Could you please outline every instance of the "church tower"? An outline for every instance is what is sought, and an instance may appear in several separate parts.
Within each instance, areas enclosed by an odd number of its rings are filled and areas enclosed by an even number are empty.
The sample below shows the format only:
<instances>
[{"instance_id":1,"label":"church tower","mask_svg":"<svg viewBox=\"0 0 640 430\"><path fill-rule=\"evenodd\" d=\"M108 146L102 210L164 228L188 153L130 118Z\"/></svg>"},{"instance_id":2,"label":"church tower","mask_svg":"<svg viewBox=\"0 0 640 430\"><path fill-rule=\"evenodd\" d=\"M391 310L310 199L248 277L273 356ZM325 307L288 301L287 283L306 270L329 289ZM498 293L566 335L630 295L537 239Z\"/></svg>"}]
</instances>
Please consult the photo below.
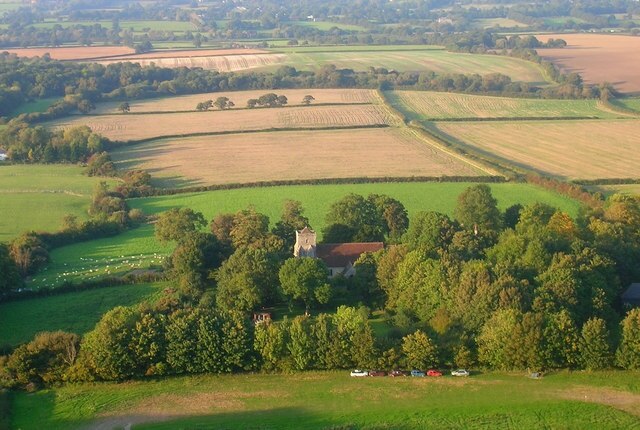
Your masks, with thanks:
<instances>
[{"instance_id":1,"label":"church tower","mask_svg":"<svg viewBox=\"0 0 640 430\"><path fill-rule=\"evenodd\" d=\"M316 233L312 230L307 227L306 226L303 230L299 231L296 230L296 241L294 247L294 257L309 257L316 258Z\"/></svg>"}]
</instances>

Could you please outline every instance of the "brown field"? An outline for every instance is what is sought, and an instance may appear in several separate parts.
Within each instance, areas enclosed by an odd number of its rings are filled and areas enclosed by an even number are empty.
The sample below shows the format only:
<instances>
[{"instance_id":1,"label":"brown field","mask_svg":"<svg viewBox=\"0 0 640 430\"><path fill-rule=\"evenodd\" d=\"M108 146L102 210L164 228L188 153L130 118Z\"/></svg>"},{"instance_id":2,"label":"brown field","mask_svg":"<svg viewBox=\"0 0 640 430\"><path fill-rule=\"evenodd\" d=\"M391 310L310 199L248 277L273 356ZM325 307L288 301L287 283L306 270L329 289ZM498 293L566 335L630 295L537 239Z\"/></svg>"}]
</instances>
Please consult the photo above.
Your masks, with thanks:
<instances>
[{"instance_id":1,"label":"brown field","mask_svg":"<svg viewBox=\"0 0 640 430\"><path fill-rule=\"evenodd\" d=\"M470 175L483 175L483 172L418 139L414 135L395 128L367 129L271 132L159 140L116 151L111 155L122 167L147 169L155 177L167 180L179 178L193 184L241 183L257 181L351 177Z\"/></svg>"},{"instance_id":2,"label":"brown field","mask_svg":"<svg viewBox=\"0 0 640 430\"><path fill-rule=\"evenodd\" d=\"M180 67L187 67L191 68L198 67L205 69L215 70L221 72L227 72L243 70L274 65L285 61L287 55L272 53L224 55L217 53L213 55L205 56L201 55L197 56L180 56L180 53L174 51L173 56L148 58L150 57L136 58L133 56L128 56L110 60L98 61L101 64L109 64L126 61L130 61L145 66L151 65L152 63L159 67L175 68Z\"/></svg>"},{"instance_id":3,"label":"brown field","mask_svg":"<svg viewBox=\"0 0 640 430\"><path fill-rule=\"evenodd\" d=\"M84 116L52 122L47 125L58 129L82 125L87 125L97 132L113 140L127 141L166 136L199 133L219 133L241 131L266 130L276 128L302 128L325 127L364 126L396 124L397 120L386 108L380 105L361 104L361 105L294 107L286 108L262 108L227 111L194 112L158 114L129 114Z\"/></svg>"},{"instance_id":4,"label":"brown field","mask_svg":"<svg viewBox=\"0 0 640 430\"><path fill-rule=\"evenodd\" d=\"M595 121L552 121L473 123L469 122L451 123L438 123L437 128L459 141L501 158L513 164L547 174L565 179L628 178L640 178L640 171L637 167L640 163L640 120L597 120Z\"/></svg>"},{"instance_id":5,"label":"brown field","mask_svg":"<svg viewBox=\"0 0 640 430\"><path fill-rule=\"evenodd\" d=\"M580 73L586 83L594 83L611 82L619 91L633 93L640 91L640 38L630 36L598 34L557 34L555 35L540 35L539 38L544 41L550 38L561 38L567 41L568 46L561 49L538 49L539 54L546 59L555 62L564 72L575 72Z\"/></svg>"},{"instance_id":6,"label":"brown field","mask_svg":"<svg viewBox=\"0 0 640 430\"><path fill-rule=\"evenodd\" d=\"M245 108L248 99L257 99L262 95L269 92L285 95L288 99L288 105L300 105L304 95L311 94L316 100L311 104L329 103L333 104L350 103L372 103L377 97L374 90L358 89L287 89L285 90L265 90L209 93L136 101L130 101L131 113L148 112L194 111L197 104L210 99L215 101L219 97L225 96L233 101L237 108ZM97 114L112 113L118 113L119 102L100 103L93 113Z\"/></svg>"},{"instance_id":7,"label":"brown field","mask_svg":"<svg viewBox=\"0 0 640 430\"><path fill-rule=\"evenodd\" d=\"M2 49L1 52L5 51L16 54L22 57L31 57L42 56L48 52L53 59L62 60L85 60L112 56L132 54L134 50L128 47L122 46L84 46L82 47L33 48L7 49Z\"/></svg>"}]
</instances>

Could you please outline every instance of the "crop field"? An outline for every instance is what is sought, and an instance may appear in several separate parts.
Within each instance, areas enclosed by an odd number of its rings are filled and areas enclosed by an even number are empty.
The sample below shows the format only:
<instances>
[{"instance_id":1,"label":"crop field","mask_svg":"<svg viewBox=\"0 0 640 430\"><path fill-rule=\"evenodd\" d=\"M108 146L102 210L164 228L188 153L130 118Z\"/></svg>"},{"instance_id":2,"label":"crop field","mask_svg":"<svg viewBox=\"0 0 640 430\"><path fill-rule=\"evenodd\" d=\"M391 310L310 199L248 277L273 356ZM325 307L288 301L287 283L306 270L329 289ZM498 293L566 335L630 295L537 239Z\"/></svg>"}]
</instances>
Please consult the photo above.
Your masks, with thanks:
<instances>
[{"instance_id":1,"label":"crop field","mask_svg":"<svg viewBox=\"0 0 640 430\"><path fill-rule=\"evenodd\" d=\"M556 100L526 99L486 96L418 91L395 91L384 93L395 108L403 112L411 119L421 120L463 118L493 118L546 117L550 118L567 117L614 117L614 114L599 109L597 100Z\"/></svg>"},{"instance_id":2,"label":"crop field","mask_svg":"<svg viewBox=\"0 0 640 430\"><path fill-rule=\"evenodd\" d=\"M270 91L287 97L289 106L302 104L302 100L305 95L312 95L315 99L311 105L322 104L348 104L361 103L366 104L373 103L377 96L375 90L363 89L284 89L282 90L264 90L204 93L191 95L134 101L130 102L131 113L175 112L180 111L194 111L198 103L209 100L215 101L218 97L227 97L235 104L235 108L245 108L249 99L256 99ZM120 113L118 109L120 102L109 102L98 104L93 114Z\"/></svg>"},{"instance_id":3,"label":"crop field","mask_svg":"<svg viewBox=\"0 0 640 430\"><path fill-rule=\"evenodd\" d=\"M22 57L40 57L49 52L52 59L63 60L87 60L111 56L131 54L135 50L125 46L79 46L75 47L68 47L28 48L18 48L2 49Z\"/></svg>"},{"instance_id":4,"label":"crop field","mask_svg":"<svg viewBox=\"0 0 640 430\"><path fill-rule=\"evenodd\" d=\"M187 207L200 212L209 220L219 213L234 213L251 205L258 211L267 215L273 226L280 216L284 200L289 199L299 200L303 205L311 226L316 229L321 237L321 230L325 223L324 218L331 204L351 192L366 195L372 193L387 194L401 201L411 216L419 211L431 210L453 215L458 195L472 184L468 183L379 183L371 184L315 185L283 186L226 190L135 199L127 201L132 208L139 208L149 215L159 213L175 207ZM162 258L171 252L174 245L157 243L152 225L146 225L113 237L80 243L56 249L51 252L51 261L45 270L37 273L29 283L29 287L56 286L65 281L76 281L123 274L161 264ZM490 185L501 211L516 203L525 205L535 202L545 202L576 217L580 206L578 202L538 187L526 184L506 183Z\"/></svg>"},{"instance_id":5,"label":"crop field","mask_svg":"<svg viewBox=\"0 0 640 430\"><path fill-rule=\"evenodd\" d=\"M380 47L365 46L361 47L341 47L320 49L291 48L287 49L283 48L276 51L287 54L283 64L293 66L301 70L312 70L326 64L334 64L339 68L348 68L356 70L366 70L370 67L382 67L399 71L432 71L442 73L477 73L481 75L492 73L501 73L509 76L515 81L522 81L540 84L546 83L539 66L533 63L511 57L447 52L444 48L427 47L420 50L409 47L397 46L393 49L377 49Z\"/></svg>"},{"instance_id":6,"label":"crop field","mask_svg":"<svg viewBox=\"0 0 640 430\"><path fill-rule=\"evenodd\" d=\"M637 167L640 162L640 120L623 120L593 121L549 121L473 123L438 123L436 127L455 139L489 154L493 154L516 165L554 176L567 179L626 178L631 177L636 178L640 177L640 171Z\"/></svg>"},{"instance_id":7,"label":"crop field","mask_svg":"<svg viewBox=\"0 0 640 430\"><path fill-rule=\"evenodd\" d=\"M176 186L181 182L187 185L200 185L293 179L319 179L323 178L405 176L469 176L484 175L484 171L454 157L411 134L395 128L361 129L254 133L158 140L126 148L112 154L119 167L145 169L161 180L159 185ZM292 126L299 124L312 124L311 119L297 116L290 118ZM301 109L302 114L312 109ZM335 119L325 124L335 124Z\"/></svg>"},{"instance_id":8,"label":"crop field","mask_svg":"<svg viewBox=\"0 0 640 430\"><path fill-rule=\"evenodd\" d=\"M126 285L95 289L58 295L0 303L0 315L2 315L2 324L0 324L0 345L17 345L33 339L34 335L40 332L61 330L78 334L83 334L92 329L104 313L117 306L128 306L136 304L153 297L161 291L165 284L144 284Z\"/></svg>"},{"instance_id":9,"label":"crop field","mask_svg":"<svg viewBox=\"0 0 640 430\"><path fill-rule=\"evenodd\" d=\"M23 231L30 230L55 231L61 227L62 218L67 214L77 215L79 219L86 219L90 198L93 188L99 181L104 179L87 177L82 175L82 169L76 166L48 165L10 165L0 167L0 241L8 241Z\"/></svg>"},{"instance_id":10,"label":"crop field","mask_svg":"<svg viewBox=\"0 0 640 430\"><path fill-rule=\"evenodd\" d=\"M637 372L551 373L540 380L527 379L522 373L486 373L458 379L448 375L438 378L385 377L371 378L350 378L347 371L330 372L306 372L289 375L279 374L203 375L121 383L75 384L34 393L16 392L13 398L12 427L23 429L131 428L142 429L210 428L238 429L259 428L300 429L302 422L305 429L440 429L463 428L473 430L491 428L638 429L640 398Z\"/></svg>"},{"instance_id":11,"label":"crop field","mask_svg":"<svg viewBox=\"0 0 640 430\"><path fill-rule=\"evenodd\" d=\"M397 121L387 109L380 105L360 105L292 107L278 108L260 108L230 111L189 112L182 113L134 114L106 115L68 117L48 124L56 128L64 128L87 124L92 130L113 140L126 141L139 140L165 136L172 136L202 133L226 133L240 131L268 130L275 128L359 127L364 126L386 125Z\"/></svg>"},{"instance_id":12,"label":"crop field","mask_svg":"<svg viewBox=\"0 0 640 430\"><path fill-rule=\"evenodd\" d=\"M541 40L545 41L549 38L561 38L567 41L567 47L559 49L539 49L538 52L542 57L555 63L565 72L579 72L586 82L593 84L608 82L614 85L616 89L623 92L634 93L640 92L640 76L637 72L640 68L640 38L630 36L595 34L558 34L554 35L540 35Z\"/></svg>"},{"instance_id":13,"label":"crop field","mask_svg":"<svg viewBox=\"0 0 640 430\"><path fill-rule=\"evenodd\" d=\"M270 53L262 53L254 54L248 53L228 55L222 55L218 49L213 55L206 55L202 52L195 56L186 55L177 51L170 53L163 53L159 56L155 54L146 57L134 56L127 56L116 59L99 61L96 62L105 65L118 62L128 61L140 64L142 66L148 66L154 64L159 67L166 67L170 68L187 67L191 68L198 67L205 69L216 70L220 72L228 72L252 69L270 66L282 63L286 58L284 54ZM194 51L183 51L186 52L196 52Z\"/></svg>"}]
</instances>

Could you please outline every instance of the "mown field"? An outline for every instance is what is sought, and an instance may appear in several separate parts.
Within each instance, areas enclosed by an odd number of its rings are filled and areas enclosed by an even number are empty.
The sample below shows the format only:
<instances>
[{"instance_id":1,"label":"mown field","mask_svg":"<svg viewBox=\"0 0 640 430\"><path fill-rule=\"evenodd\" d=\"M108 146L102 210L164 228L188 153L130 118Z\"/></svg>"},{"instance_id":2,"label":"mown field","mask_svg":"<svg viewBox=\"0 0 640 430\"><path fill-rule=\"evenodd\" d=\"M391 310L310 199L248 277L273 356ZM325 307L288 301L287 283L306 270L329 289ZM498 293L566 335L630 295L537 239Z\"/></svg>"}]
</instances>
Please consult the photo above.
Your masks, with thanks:
<instances>
[{"instance_id":1,"label":"mown field","mask_svg":"<svg viewBox=\"0 0 640 430\"><path fill-rule=\"evenodd\" d=\"M175 112L180 111L195 111L198 103L210 100L214 101L219 97L228 97L235 105L234 109L245 108L249 99L256 99L265 94L271 92L287 97L289 106L302 104L302 100L305 95L312 95L315 100L310 104L333 104L372 103L377 99L376 91L367 89L283 89L281 90L261 90L207 93L191 95L134 101L130 102L131 113ZM104 114L109 113L120 114L118 108L121 102L108 102L99 104L92 114Z\"/></svg>"},{"instance_id":2,"label":"mown field","mask_svg":"<svg viewBox=\"0 0 640 430\"><path fill-rule=\"evenodd\" d=\"M395 124L397 120L384 106L361 104L359 105L290 107L280 108L260 108L229 111L186 112L176 113L101 115L68 117L64 119L48 123L50 127L61 129L87 124L93 130L113 140L126 141L148 139L158 137L204 133L225 133L239 131L269 130L275 128L294 128L352 127Z\"/></svg>"},{"instance_id":3,"label":"mown field","mask_svg":"<svg viewBox=\"0 0 640 430\"><path fill-rule=\"evenodd\" d=\"M82 334L92 329L104 313L117 306L128 306L136 304L155 296L164 288L166 284L140 284L116 286L44 297L0 303L0 345L16 345L30 341L38 332L61 330L78 334Z\"/></svg>"},{"instance_id":4,"label":"mown field","mask_svg":"<svg viewBox=\"0 0 640 430\"><path fill-rule=\"evenodd\" d=\"M111 154L120 168L141 168L150 172L156 180L156 185L166 187L279 180L358 177L431 176L473 176L484 175L488 173L463 161L424 141L406 129L389 128L271 132L244 134L233 134L157 140L124 148ZM293 123L312 123L298 116ZM301 109L299 113L314 112L310 109ZM286 109L285 114L294 109Z\"/></svg>"},{"instance_id":5,"label":"mown field","mask_svg":"<svg viewBox=\"0 0 640 430\"><path fill-rule=\"evenodd\" d=\"M492 73L501 73L509 76L515 81L522 81L541 84L546 83L541 71L536 64L515 58L493 55L471 54L448 52L442 47L423 47L419 50L415 47L395 46L376 47L366 46L354 46L356 47L314 48L278 48L277 52L286 54L283 64L290 65L300 69L314 70L325 64L334 64L339 68L348 68L356 70L366 70L370 67L382 67L399 71L432 71L442 73L477 73L481 75Z\"/></svg>"},{"instance_id":6,"label":"mown field","mask_svg":"<svg viewBox=\"0 0 640 430\"><path fill-rule=\"evenodd\" d=\"M385 96L394 107L404 113L409 119L422 120L430 120L464 118L513 118L534 117L539 118L578 117L592 117L611 118L617 115L598 108L598 102L594 100L559 100L525 99L436 92L416 91L385 91Z\"/></svg>"},{"instance_id":7,"label":"mown field","mask_svg":"<svg viewBox=\"0 0 640 430\"><path fill-rule=\"evenodd\" d=\"M407 209L410 216L421 210L432 210L452 215L459 194L472 184L466 183L381 183L374 184L319 185L311 186L283 186L264 188L253 188L184 194L129 200L129 206L143 210L147 214L156 214L175 207L187 207L203 213L208 220L220 213L233 213L252 205L256 210L269 216L272 225L279 219L285 199L299 200L303 205L311 226L317 230L320 237L326 214L331 204L351 192L366 195L373 193L387 194L401 201ZM36 274L28 284L32 288L58 285L65 281L95 280L103 277L128 273L132 271L160 265L163 257L172 252L173 244L160 244L154 238L152 225L145 225L114 237L80 243L53 250L51 254L51 261L46 269ZM506 183L490 185L502 211L515 203L528 204L540 201L562 209L574 217L578 214L579 202L528 184Z\"/></svg>"},{"instance_id":8,"label":"mown field","mask_svg":"<svg viewBox=\"0 0 640 430\"><path fill-rule=\"evenodd\" d=\"M542 57L555 63L565 72L578 72L587 83L594 84L608 82L614 85L619 91L633 93L640 92L640 77L637 72L640 68L640 39L632 36L597 34L556 34L552 35L540 35L540 40L545 41L550 38L563 38L568 44L565 48L557 49L541 49L537 51Z\"/></svg>"},{"instance_id":9,"label":"mown field","mask_svg":"<svg viewBox=\"0 0 640 430\"><path fill-rule=\"evenodd\" d=\"M596 121L534 121L481 123L475 122L437 123L435 127L456 140L519 166L563 179L636 178L640 177L640 170L636 167L640 162L640 139L640 120L620 120Z\"/></svg>"},{"instance_id":10,"label":"mown field","mask_svg":"<svg viewBox=\"0 0 640 430\"><path fill-rule=\"evenodd\" d=\"M308 372L290 375L251 374L214 376L208 375L128 382L124 384L110 383L81 384L40 391L33 394L18 392L13 397L13 427L23 429L128 428L131 424L137 429L211 428L240 429L257 428L304 429L426 429L546 428L555 429L636 429L640 427L638 411L640 401L639 372L558 373L546 376L540 380L530 380L522 374L487 373L459 379L449 376L438 378L350 378L347 371L335 372Z\"/></svg>"},{"instance_id":11,"label":"mown field","mask_svg":"<svg viewBox=\"0 0 640 430\"><path fill-rule=\"evenodd\" d=\"M67 214L73 214L82 220L88 217L86 212L89 206L91 193L95 185L100 181L105 179L85 177L82 173L82 168L70 165L9 165L0 167L0 241L8 241L25 230L33 230L54 231L61 227L62 218ZM113 183L111 179L107 182Z\"/></svg>"}]
</instances>

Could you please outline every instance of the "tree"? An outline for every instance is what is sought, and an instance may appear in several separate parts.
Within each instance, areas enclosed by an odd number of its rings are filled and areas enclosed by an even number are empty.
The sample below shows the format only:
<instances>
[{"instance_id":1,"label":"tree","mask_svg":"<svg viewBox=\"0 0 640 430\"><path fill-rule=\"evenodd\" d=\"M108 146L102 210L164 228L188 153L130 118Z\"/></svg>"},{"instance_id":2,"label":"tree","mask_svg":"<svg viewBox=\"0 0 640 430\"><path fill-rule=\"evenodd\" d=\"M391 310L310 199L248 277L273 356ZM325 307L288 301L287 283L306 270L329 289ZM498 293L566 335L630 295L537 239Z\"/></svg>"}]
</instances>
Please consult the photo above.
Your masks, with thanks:
<instances>
[{"instance_id":1,"label":"tree","mask_svg":"<svg viewBox=\"0 0 640 430\"><path fill-rule=\"evenodd\" d=\"M4 243L0 243L0 295L4 294L21 287L23 283L17 266L10 254L9 248Z\"/></svg>"},{"instance_id":2,"label":"tree","mask_svg":"<svg viewBox=\"0 0 640 430\"><path fill-rule=\"evenodd\" d=\"M305 95L302 100L302 104L306 105L310 105L312 101L315 101L315 98L311 95Z\"/></svg>"},{"instance_id":3,"label":"tree","mask_svg":"<svg viewBox=\"0 0 640 430\"><path fill-rule=\"evenodd\" d=\"M512 334L521 314L517 311L513 309L506 309L495 312L491 318L485 323L477 339L478 347L478 358L481 364L498 369L507 369L511 368L511 364L506 353L508 345L512 342L519 340L513 339Z\"/></svg>"},{"instance_id":4,"label":"tree","mask_svg":"<svg viewBox=\"0 0 640 430\"><path fill-rule=\"evenodd\" d=\"M247 108L251 109L256 107L259 103L257 99L248 99L247 102Z\"/></svg>"},{"instance_id":5,"label":"tree","mask_svg":"<svg viewBox=\"0 0 640 430\"><path fill-rule=\"evenodd\" d=\"M169 260L170 273L174 278L179 279L182 292L195 297L204 290L205 284L209 271L220 266L223 259L222 248L214 235L200 232L189 232L182 236L177 246L174 250Z\"/></svg>"},{"instance_id":6,"label":"tree","mask_svg":"<svg viewBox=\"0 0 640 430\"><path fill-rule=\"evenodd\" d=\"M120 104L118 110L123 113L129 113L130 111L130 105L128 102L124 102Z\"/></svg>"},{"instance_id":7,"label":"tree","mask_svg":"<svg viewBox=\"0 0 640 430\"><path fill-rule=\"evenodd\" d=\"M327 232L334 225L338 225L345 226L352 231L351 237L347 238L346 242L360 242L381 241L384 237L384 229L383 225L384 221L380 217L378 211L374 203L360 195L351 193L331 205L330 210L326 216ZM329 240L325 235L325 240Z\"/></svg>"},{"instance_id":8,"label":"tree","mask_svg":"<svg viewBox=\"0 0 640 430\"><path fill-rule=\"evenodd\" d=\"M216 275L217 284L216 297L217 306L222 310L239 312L245 314L263 305L270 303L276 295L277 279L277 261L263 249L258 249L243 247L236 250L222 265Z\"/></svg>"},{"instance_id":9,"label":"tree","mask_svg":"<svg viewBox=\"0 0 640 430\"><path fill-rule=\"evenodd\" d=\"M14 239L9 246L9 254L15 265L22 276L26 276L35 272L49 261L49 254L45 245L39 237L33 232L26 232Z\"/></svg>"},{"instance_id":10,"label":"tree","mask_svg":"<svg viewBox=\"0 0 640 430\"><path fill-rule=\"evenodd\" d=\"M612 358L611 349L609 341L609 334L604 320L600 318L591 318L585 322L582 328L581 335L579 342L580 357L583 367L589 370L599 370L609 368L612 363Z\"/></svg>"},{"instance_id":11,"label":"tree","mask_svg":"<svg viewBox=\"0 0 640 430\"><path fill-rule=\"evenodd\" d=\"M314 348L313 341L311 334L310 323L309 318L303 316L294 318L288 327L289 331L287 346L292 362L294 369L299 370L306 370L312 367L313 363Z\"/></svg>"},{"instance_id":12,"label":"tree","mask_svg":"<svg viewBox=\"0 0 640 430\"><path fill-rule=\"evenodd\" d=\"M402 338L402 352L403 352L407 368L418 369L423 370L438 366L438 357L437 348L430 338L422 330L417 330L417 331Z\"/></svg>"},{"instance_id":13,"label":"tree","mask_svg":"<svg viewBox=\"0 0 640 430\"><path fill-rule=\"evenodd\" d=\"M77 107L80 112L84 114L86 114L95 109L95 105L92 101L85 99L84 99L79 102L78 103Z\"/></svg>"},{"instance_id":14,"label":"tree","mask_svg":"<svg viewBox=\"0 0 640 430\"><path fill-rule=\"evenodd\" d=\"M284 95L279 95L277 98L277 106L285 106L288 102L288 98Z\"/></svg>"},{"instance_id":15,"label":"tree","mask_svg":"<svg viewBox=\"0 0 640 430\"><path fill-rule=\"evenodd\" d=\"M404 238L404 242L412 249L418 249L430 256L436 257L438 250L443 249L451 242L457 226L446 215L435 212L418 212L412 219L408 229Z\"/></svg>"},{"instance_id":16,"label":"tree","mask_svg":"<svg viewBox=\"0 0 640 430\"><path fill-rule=\"evenodd\" d=\"M213 104L216 107L221 110L229 109L231 107L229 103L232 103L228 97L218 97Z\"/></svg>"},{"instance_id":17,"label":"tree","mask_svg":"<svg viewBox=\"0 0 640 430\"><path fill-rule=\"evenodd\" d=\"M458 197L458 202L454 212L456 219L467 229L474 229L496 231L501 227L501 214L497 207L497 201L492 195L490 187L485 184L479 184L468 188Z\"/></svg>"},{"instance_id":18,"label":"tree","mask_svg":"<svg viewBox=\"0 0 640 430\"><path fill-rule=\"evenodd\" d=\"M366 198L373 203L376 208L378 213L378 217L382 222L384 232L391 241L399 241L400 237L404 234L408 227L409 223L408 215L406 209L403 204L399 201L386 195L371 194Z\"/></svg>"},{"instance_id":19,"label":"tree","mask_svg":"<svg viewBox=\"0 0 640 430\"><path fill-rule=\"evenodd\" d=\"M202 214L189 208L173 208L160 214L155 225L155 236L160 242L179 241L188 234L195 232L206 225L206 221Z\"/></svg>"},{"instance_id":20,"label":"tree","mask_svg":"<svg viewBox=\"0 0 640 430\"><path fill-rule=\"evenodd\" d=\"M309 219L303 215L304 211L302 204L298 201L288 199L284 201L282 214L280 219L276 224L272 231L276 235L284 241L284 246L287 250L292 249L295 242L296 230L301 230L305 227L309 226Z\"/></svg>"},{"instance_id":21,"label":"tree","mask_svg":"<svg viewBox=\"0 0 640 430\"><path fill-rule=\"evenodd\" d=\"M208 111L213 105L213 101L211 100L206 100L208 101L200 102L197 104L196 109L198 111Z\"/></svg>"},{"instance_id":22,"label":"tree","mask_svg":"<svg viewBox=\"0 0 640 430\"><path fill-rule=\"evenodd\" d=\"M616 354L616 361L618 365L626 369L640 369L640 308L636 308L629 311L621 324L622 328L622 337L621 342Z\"/></svg>"},{"instance_id":23,"label":"tree","mask_svg":"<svg viewBox=\"0 0 640 430\"><path fill-rule=\"evenodd\" d=\"M327 280L328 270L325 264L319 259L304 257L298 258L291 258L285 261L280 270L278 275L283 293L292 300L301 300L305 305L307 310L315 303L319 303L323 304L327 303L327 298L322 294L328 287Z\"/></svg>"}]
</instances>

